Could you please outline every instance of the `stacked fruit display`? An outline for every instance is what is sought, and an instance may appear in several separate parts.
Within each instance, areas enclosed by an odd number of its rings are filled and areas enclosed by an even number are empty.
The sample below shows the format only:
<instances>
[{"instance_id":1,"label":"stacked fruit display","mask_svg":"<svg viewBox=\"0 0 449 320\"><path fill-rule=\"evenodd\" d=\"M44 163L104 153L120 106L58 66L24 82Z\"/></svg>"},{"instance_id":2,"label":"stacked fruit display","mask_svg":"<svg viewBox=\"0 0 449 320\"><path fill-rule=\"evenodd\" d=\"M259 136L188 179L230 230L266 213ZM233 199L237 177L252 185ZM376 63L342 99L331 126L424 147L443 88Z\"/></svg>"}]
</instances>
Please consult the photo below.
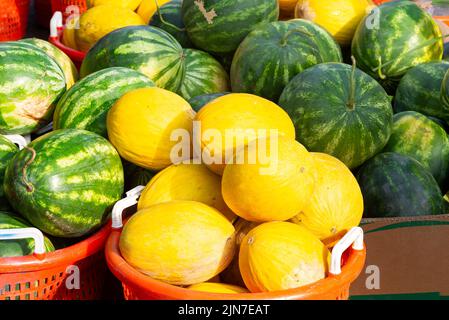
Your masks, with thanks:
<instances>
[{"instance_id":1,"label":"stacked fruit display","mask_svg":"<svg viewBox=\"0 0 449 320\"><path fill-rule=\"evenodd\" d=\"M443 34L431 15L409 0L395 1L375 8L370 1L283 1L269 0L174 0L157 2L141 1L92 1L91 8L80 19L80 28L64 39L72 39L77 48L88 51L79 75L68 57L47 42L34 39L0 44L0 134L30 134L37 139L21 150L0 135L1 210L0 229L33 225L48 235L48 251L52 239L86 237L107 222L111 208L129 188L145 185L136 213L125 223L120 240L120 253L130 266L154 279L193 290L230 293L278 291L310 284L328 276L331 246L364 217L378 217L445 214L449 210L443 195L448 191L449 161L449 64L443 61ZM0 256L30 254L32 242L1 241ZM51 122L54 130L41 136L39 130Z\"/></svg>"}]
</instances>

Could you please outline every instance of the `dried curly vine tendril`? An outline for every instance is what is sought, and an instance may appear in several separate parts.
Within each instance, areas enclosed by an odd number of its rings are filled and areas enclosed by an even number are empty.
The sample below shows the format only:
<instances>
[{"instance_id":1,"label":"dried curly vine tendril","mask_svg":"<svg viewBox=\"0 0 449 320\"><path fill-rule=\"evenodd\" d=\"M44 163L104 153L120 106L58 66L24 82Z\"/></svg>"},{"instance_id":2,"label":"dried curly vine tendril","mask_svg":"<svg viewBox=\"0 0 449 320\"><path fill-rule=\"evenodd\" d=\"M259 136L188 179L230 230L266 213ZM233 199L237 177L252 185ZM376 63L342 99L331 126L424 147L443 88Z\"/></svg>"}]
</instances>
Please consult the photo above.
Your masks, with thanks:
<instances>
[{"instance_id":1,"label":"dried curly vine tendril","mask_svg":"<svg viewBox=\"0 0 449 320\"><path fill-rule=\"evenodd\" d=\"M185 28L180 28L171 23L166 21L163 17L160 10L160 7L157 0L154 0L154 1L156 5L157 11L159 18L163 24L168 26L180 32L184 32L185 30Z\"/></svg>"}]
</instances>

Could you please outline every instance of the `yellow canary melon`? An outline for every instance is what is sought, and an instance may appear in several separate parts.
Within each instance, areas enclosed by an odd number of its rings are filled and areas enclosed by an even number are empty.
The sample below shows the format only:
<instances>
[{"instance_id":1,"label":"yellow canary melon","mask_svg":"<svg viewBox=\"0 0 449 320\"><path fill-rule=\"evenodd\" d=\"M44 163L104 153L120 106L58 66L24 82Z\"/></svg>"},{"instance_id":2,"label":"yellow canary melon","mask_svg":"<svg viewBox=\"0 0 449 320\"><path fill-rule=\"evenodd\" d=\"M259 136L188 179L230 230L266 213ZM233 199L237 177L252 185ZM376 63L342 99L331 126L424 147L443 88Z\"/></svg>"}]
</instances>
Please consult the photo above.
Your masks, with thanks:
<instances>
[{"instance_id":1,"label":"yellow canary melon","mask_svg":"<svg viewBox=\"0 0 449 320\"><path fill-rule=\"evenodd\" d=\"M143 19L148 24L152 17L157 11L157 7L156 2L161 8L161 6L170 1L171 0L142 0L139 7L138 6L137 12Z\"/></svg>"},{"instance_id":2,"label":"yellow canary melon","mask_svg":"<svg viewBox=\"0 0 449 320\"><path fill-rule=\"evenodd\" d=\"M142 0L88 0L88 5L89 7L93 7L106 4L110 4L115 6L127 8L133 11L137 9L139 6Z\"/></svg>"},{"instance_id":3,"label":"yellow canary melon","mask_svg":"<svg viewBox=\"0 0 449 320\"><path fill-rule=\"evenodd\" d=\"M314 189L316 171L312 157L305 147L295 140L284 136L277 136L270 138L265 138L254 140L237 152L235 163L227 164L223 174L222 185L223 198L232 211L245 220L259 222L288 220L292 218L305 208L312 195Z\"/></svg>"},{"instance_id":4,"label":"yellow canary melon","mask_svg":"<svg viewBox=\"0 0 449 320\"><path fill-rule=\"evenodd\" d=\"M314 192L306 206L299 214L292 219L292 222L302 225L308 229L318 237L325 243L332 242L344 235L348 230L355 226L359 225L363 214L363 198L361 190L356 179L350 170L341 161L334 157L323 153L311 153L314 160L317 171L317 175Z\"/></svg>"},{"instance_id":5,"label":"yellow canary melon","mask_svg":"<svg viewBox=\"0 0 449 320\"><path fill-rule=\"evenodd\" d=\"M222 198L221 189L221 177L213 173L204 164L181 164L172 165L166 168L153 177L144 190L140 198L138 205L139 210L146 208L157 203L173 201L174 200L188 200L201 202L215 208L227 217L231 222L235 220L236 216L227 206Z\"/></svg>"},{"instance_id":6,"label":"yellow canary melon","mask_svg":"<svg viewBox=\"0 0 449 320\"><path fill-rule=\"evenodd\" d=\"M200 146L202 159L205 164L214 172L221 175L224 169L226 159L233 159L236 150L244 146L253 140L271 135L273 132L280 135L284 135L293 139L295 138L295 130L293 122L285 111L274 103L263 98L251 94L237 93L222 96L205 105L198 113L195 119L201 126L200 130L196 130L194 138L196 146Z\"/></svg>"},{"instance_id":7,"label":"yellow canary melon","mask_svg":"<svg viewBox=\"0 0 449 320\"><path fill-rule=\"evenodd\" d=\"M64 45L75 50L78 50L75 37L75 31L79 26L79 17L75 15L72 16L67 19L66 24L63 31L62 42Z\"/></svg>"},{"instance_id":8,"label":"yellow canary melon","mask_svg":"<svg viewBox=\"0 0 449 320\"><path fill-rule=\"evenodd\" d=\"M107 34L117 29L128 26L146 25L145 24L144 20L136 13L129 9L108 4L96 6L89 9L80 16L79 29L75 30L75 39L79 50L86 52L100 39Z\"/></svg>"},{"instance_id":9,"label":"yellow canary melon","mask_svg":"<svg viewBox=\"0 0 449 320\"><path fill-rule=\"evenodd\" d=\"M239 256L239 265L242 276L247 288L252 292L266 292L291 289L310 284L326 277L328 271L330 259L330 252L319 239L304 227L288 222L275 221L262 224L251 230L243 240L241 244Z\"/></svg>"},{"instance_id":10,"label":"yellow canary melon","mask_svg":"<svg viewBox=\"0 0 449 320\"><path fill-rule=\"evenodd\" d=\"M171 134L177 130L191 134L195 113L187 101L178 95L164 89L153 87L134 90L126 94L115 103L108 113L107 120L107 126L109 139L124 159L141 167L152 170L159 170L181 161L173 161L171 156L174 149L180 142L172 139ZM190 158L187 151L185 157Z\"/></svg>"},{"instance_id":11,"label":"yellow canary melon","mask_svg":"<svg viewBox=\"0 0 449 320\"><path fill-rule=\"evenodd\" d=\"M120 239L119 246L122 256L132 267L153 278L174 285L191 285L207 281L220 273L230 262L235 251L234 227L222 214L215 209L199 202L189 201L173 201L157 204L139 211L125 224Z\"/></svg>"},{"instance_id":12,"label":"yellow canary melon","mask_svg":"<svg viewBox=\"0 0 449 320\"><path fill-rule=\"evenodd\" d=\"M361 20L368 12L374 6L370 0L298 0L295 11L295 17L309 20L314 22L323 27L332 34L337 41L342 45L349 45L351 42L356 29Z\"/></svg>"},{"instance_id":13,"label":"yellow canary melon","mask_svg":"<svg viewBox=\"0 0 449 320\"><path fill-rule=\"evenodd\" d=\"M188 287L188 289L196 291L215 293L235 294L242 293L248 293L250 292L246 289L238 286L220 283L208 282L203 282L205 283L196 284Z\"/></svg>"}]
</instances>

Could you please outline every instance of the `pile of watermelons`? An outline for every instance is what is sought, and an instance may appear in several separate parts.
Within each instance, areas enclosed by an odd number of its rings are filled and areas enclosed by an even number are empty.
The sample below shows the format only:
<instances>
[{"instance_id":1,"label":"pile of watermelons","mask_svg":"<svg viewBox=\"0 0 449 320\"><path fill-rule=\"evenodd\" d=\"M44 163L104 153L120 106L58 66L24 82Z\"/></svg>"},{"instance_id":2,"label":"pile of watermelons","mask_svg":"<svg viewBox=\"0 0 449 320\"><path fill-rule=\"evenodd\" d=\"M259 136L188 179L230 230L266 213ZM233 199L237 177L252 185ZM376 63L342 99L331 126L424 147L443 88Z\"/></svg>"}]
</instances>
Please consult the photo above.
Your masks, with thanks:
<instances>
[{"instance_id":1,"label":"pile of watermelons","mask_svg":"<svg viewBox=\"0 0 449 320\"><path fill-rule=\"evenodd\" d=\"M34 225L51 238L81 238L89 235L107 222L112 206L133 186L147 183L155 172L169 165L149 167L123 160L116 147L128 141L108 140L108 110L125 94L137 89L156 86L177 93L197 111L214 99L230 93L249 93L272 101L284 109L295 124L296 139L310 151L327 153L341 160L356 176L364 197L364 217L382 217L444 214L449 212L444 196L449 189L449 62L443 61L444 35L430 14L411 1L393 1L375 8L359 23L350 47L341 47L326 29L311 21L303 19L280 20L277 0L183 0L174 0L161 7L148 26L135 26L118 29L103 37L88 53L81 67L79 82L77 71L66 55L48 43L35 39L0 43L0 135L0 210L0 229ZM32 251L33 244L28 241L15 241L13 247L0 246L0 256L25 255ZM20 151L6 136L14 134L30 135L33 141ZM53 131L43 134L42 128L51 123ZM163 109L154 118L165 118ZM148 143L165 144L161 139Z\"/></svg>"}]
</instances>

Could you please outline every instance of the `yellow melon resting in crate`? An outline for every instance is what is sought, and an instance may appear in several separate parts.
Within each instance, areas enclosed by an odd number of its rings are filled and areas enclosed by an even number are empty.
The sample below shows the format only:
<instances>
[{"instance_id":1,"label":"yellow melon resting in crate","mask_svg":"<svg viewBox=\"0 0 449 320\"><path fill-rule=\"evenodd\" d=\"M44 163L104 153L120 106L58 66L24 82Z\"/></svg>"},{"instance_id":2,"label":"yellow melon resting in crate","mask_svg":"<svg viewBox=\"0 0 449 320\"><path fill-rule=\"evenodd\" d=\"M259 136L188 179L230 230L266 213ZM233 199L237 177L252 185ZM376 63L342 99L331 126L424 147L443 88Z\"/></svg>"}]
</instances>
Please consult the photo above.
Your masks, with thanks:
<instances>
[{"instance_id":1,"label":"yellow melon resting in crate","mask_svg":"<svg viewBox=\"0 0 449 320\"><path fill-rule=\"evenodd\" d=\"M140 5L137 10L137 13L148 23L153 15L157 12L157 5L161 6L170 1L171 0L142 0L141 4Z\"/></svg>"}]
</instances>

